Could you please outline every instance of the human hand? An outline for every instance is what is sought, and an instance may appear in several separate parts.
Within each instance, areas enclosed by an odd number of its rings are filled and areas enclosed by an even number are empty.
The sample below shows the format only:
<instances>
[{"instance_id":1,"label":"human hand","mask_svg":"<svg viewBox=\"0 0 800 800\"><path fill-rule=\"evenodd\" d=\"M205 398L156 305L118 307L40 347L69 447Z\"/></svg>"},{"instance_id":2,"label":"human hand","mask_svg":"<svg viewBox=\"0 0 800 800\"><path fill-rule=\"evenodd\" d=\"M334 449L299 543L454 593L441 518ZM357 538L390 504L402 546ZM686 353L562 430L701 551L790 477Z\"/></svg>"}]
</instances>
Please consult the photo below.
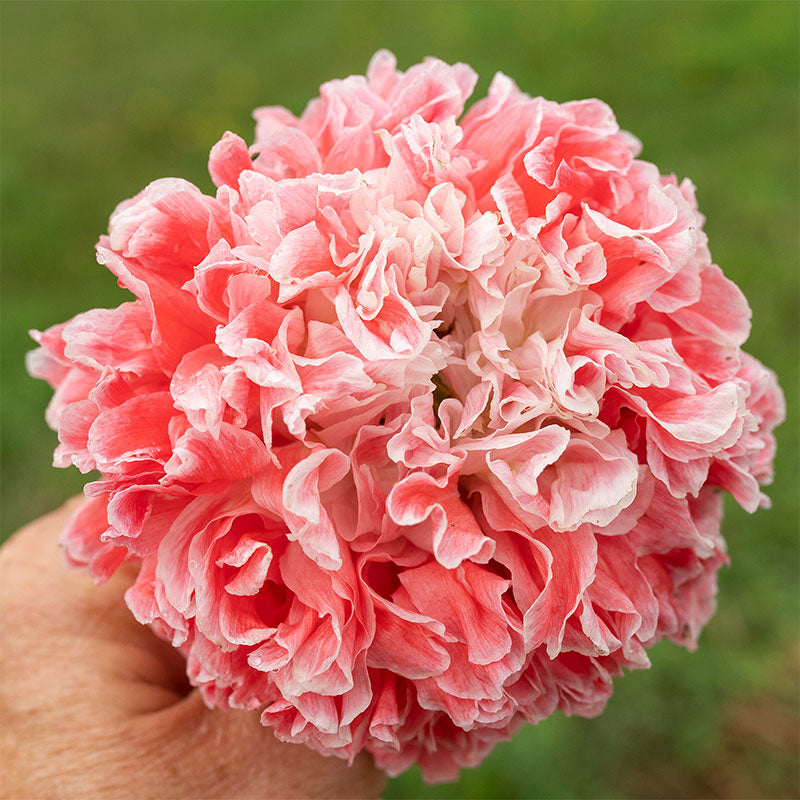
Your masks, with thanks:
<instances>
[{"instance_id":1,"label":"human hand","mask_svg":"<svg viewBox=\"0 0 800 800\"><path fill-rule=\"evenodd\" d=\"M99 589L86 574L65 568L56 541L77 501L73 500L57 511L40 518L18 532L0 550L0 612L2 616L0 694L0 756L3 798L94 798L101 799L190 798L376 798L386 782L366 755L359 756L351 767L336 758L326 758L302 746L280 743L253 712L208 710L197 691L187 684L182 656L134 619L121 597L135 577L136 567L125 565Z\"/></svg>"}]
</instances>

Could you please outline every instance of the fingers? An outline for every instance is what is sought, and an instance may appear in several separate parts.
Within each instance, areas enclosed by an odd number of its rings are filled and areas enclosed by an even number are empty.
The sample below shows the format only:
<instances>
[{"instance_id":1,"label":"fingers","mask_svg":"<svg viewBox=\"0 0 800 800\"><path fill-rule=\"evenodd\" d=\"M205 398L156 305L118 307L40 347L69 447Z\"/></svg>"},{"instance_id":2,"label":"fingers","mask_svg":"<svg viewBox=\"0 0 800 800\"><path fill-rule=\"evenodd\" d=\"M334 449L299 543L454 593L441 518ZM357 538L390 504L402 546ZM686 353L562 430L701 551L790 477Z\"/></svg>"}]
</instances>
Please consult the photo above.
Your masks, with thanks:
<instances>
[{"instance_id":1,"label":"fingers","mask_svg":"<svg viewBox=\"0 0 800 800\"><path fill-rule=\"evenodd\" d=\"M375 768L370 757L362 753L351 766L336 757L324 757L304 746L279 742L270 729L261 725L258 712L208 709L204 704L197 689L185 698L151 717L157 718L157 738L162 737L169 744L159 752L178 775L171 797L180 798L212 797L221 800L246 800L260 798L379 798L385 785L386 777ZM164 796L163 788L154 787L153 797ZM143 798L152 796L145 793L137 796ZM140 786L142 792L150 787Z\"/></svg>"},{"instance_id":2,"label":"fingers","mask_svg":"<svg viewBox=\"0 0 800 800\"><path fill-rule=\"evenodd\" d=\"M32 747L29 739L4 747L4 796L21 800L57 796L66 800L82 800L87 797L108 800L279 800L322 798L379 798L386 781L366 755L359 756L351 767L337 758L325 758L300 745L279 743L270 730L261 726L256 713L206 709L197 691L164 711L132 718L104 733L78 728L60 731L45 730Z\"/></svg>"}]
</instances>

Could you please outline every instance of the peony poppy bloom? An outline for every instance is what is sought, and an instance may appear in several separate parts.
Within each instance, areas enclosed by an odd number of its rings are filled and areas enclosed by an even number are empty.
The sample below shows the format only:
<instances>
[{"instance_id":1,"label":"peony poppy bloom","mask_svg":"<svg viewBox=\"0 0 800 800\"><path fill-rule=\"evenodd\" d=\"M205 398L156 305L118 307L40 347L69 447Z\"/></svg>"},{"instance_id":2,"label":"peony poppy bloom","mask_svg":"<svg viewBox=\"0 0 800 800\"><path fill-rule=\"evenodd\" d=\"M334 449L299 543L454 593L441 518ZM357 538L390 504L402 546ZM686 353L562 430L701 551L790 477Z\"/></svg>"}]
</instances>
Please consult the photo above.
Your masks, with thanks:
<instances>
[{"instance_id":1,"label":"peony poppy bloom","mask_svg":"<svg viewBox=\"0 0 800 800\"><path fill-rule=\"evenodd\" d=\"M102 582L125 560L141 565L126 599L132 613L185 654L189 678L211 706L257 710L279 738L351 760L363 748L392 776L417 762L429 782L453 779L526 721L536 723L556 711L589 716L600 713L621 670L648 667L647 648L664 637L691 648L714 609L717 569L727 560L720 528L723 490L750 512L769 503L759 486L769 481L783 399L774 374L741 349L750 327L747 300L711 259L692 187L637 157L641 147L598 99L560 104L524 94L504 75L464 114L477 77L469 66L431 59L400 73L391 54L381 50L362 76L327 82L299 118L282 108L258 108L253 146L229 132L210 150L209 171L218 191L210 196L183 179L159 179L116 209L96 256L136 298L113 309L94 309L40 333L28 369L56 388L46 419L59 433L55 464L101 473L62 536L68 559Z\"/></svg>"}]
</instances>

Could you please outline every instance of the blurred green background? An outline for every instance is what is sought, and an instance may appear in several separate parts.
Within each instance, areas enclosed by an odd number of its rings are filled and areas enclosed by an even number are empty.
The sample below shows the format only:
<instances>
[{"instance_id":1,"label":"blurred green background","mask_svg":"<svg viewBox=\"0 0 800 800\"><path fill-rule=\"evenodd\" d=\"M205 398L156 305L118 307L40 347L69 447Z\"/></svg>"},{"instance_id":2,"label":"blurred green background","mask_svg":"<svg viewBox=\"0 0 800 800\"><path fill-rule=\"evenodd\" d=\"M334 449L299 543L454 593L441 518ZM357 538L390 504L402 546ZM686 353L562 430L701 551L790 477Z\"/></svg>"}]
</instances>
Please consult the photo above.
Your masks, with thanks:
<instances>
[{"instance_id":1,"label":"blurred green background","mask_svg":"<svg viewBox=\"0 0 800 800\"><path fill-rule=\"evenodd\" d=\"M644 141L644 157L696 183L714 258L748 295L755 316L749 350L778 371L786 393L791 418L780 430L773 510L750 517L730 503L724 525L733 565L721 574L720 609L693 655L664 642L652 651L653 669L624 677L602 718L591 721L558 716L525 730L457 784L426 788L415 770L389 783L387 798L798 797L798 280L798 2L470 2L201 2L2 2L2 535L79 491L83 480L76 470L58 471L48 466L56 440L42 419L50 388L27 377L23 365L29 327L43 328L93 306L115 306L125 298L112 277L93 262L93 246L115 204L159 176L181 176L211 190L205 168L208 150L227 128L252 139L251 108L281 103L298 113L322 81L362 71L378 47L393 49L402 69L430 54L471 63L482 76L476 94L483 95L495 70L507 72L528 92L561 101L597 95L612 105L621 124Z\"/></svg>"}]
</instances>

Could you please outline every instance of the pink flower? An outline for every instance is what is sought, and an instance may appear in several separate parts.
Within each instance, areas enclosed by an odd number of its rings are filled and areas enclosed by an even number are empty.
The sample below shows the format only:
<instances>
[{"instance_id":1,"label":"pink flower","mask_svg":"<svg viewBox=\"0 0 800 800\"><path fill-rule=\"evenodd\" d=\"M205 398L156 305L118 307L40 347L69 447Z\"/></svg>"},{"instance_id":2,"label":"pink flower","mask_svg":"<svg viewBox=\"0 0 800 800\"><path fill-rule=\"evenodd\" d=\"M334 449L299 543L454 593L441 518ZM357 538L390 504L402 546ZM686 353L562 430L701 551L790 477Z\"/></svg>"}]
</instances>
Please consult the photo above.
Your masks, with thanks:
<instances>
[{"instance_id":1,"label":"pink flower","mask_svg":"<svg viewBox=\"0 0 800 800\"><path fill-rule=\"evenodd\" d=\"M719 489L727 490L750 512L769 503L759 488L771 478L775 428L785 413L775 375L740 349L749 331L749 308L740 292L711 261L691 186L638 159L639 142L618 128L610 108L595 100L559 104L525 95L504 75L461 117L477 77L469 67L430 59L402 74L390 53L378 52L364 76L329 82L299 118L280 108L259 108L253 146L229 132L210 151L214 196L176 178L157 181L115 210L97 256L136 297L116 309L90 311L40 334L28 368L56 388L46 419L59 433L55 464L101 472L63 536L69 561L103 582L123 560L140 563L139 578L126 595L132 612L186 654L188 674L210 705L258 710L280 738L350 759L364 748L392 775L418 762L428 780L450 780L522 725L553 713L598 715L622 669L647 667L647 649L664 636L691 648L714 609L716 571L726 560Z\"/></svg>"}]
</instances>

